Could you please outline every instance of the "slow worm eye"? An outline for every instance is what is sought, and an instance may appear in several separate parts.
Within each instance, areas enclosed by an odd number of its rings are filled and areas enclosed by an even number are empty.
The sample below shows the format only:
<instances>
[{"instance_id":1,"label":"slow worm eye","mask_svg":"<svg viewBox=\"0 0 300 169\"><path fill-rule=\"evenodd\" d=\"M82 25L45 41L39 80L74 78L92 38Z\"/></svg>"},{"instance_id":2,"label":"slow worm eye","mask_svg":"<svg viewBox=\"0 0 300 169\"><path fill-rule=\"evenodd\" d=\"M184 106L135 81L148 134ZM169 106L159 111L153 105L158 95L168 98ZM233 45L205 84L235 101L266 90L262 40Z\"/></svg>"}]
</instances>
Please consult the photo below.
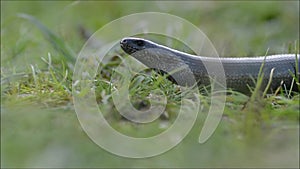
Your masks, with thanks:
<instances>
[{"instance_id":1,"label":"slow worm eye","mask_svg":"<svg viewBox=\"0 0 300 169\"><path fill-rule=\"evenodd\" d=\"M137 39L136 44L141 47L144 46L144 41L140 40L138 40Z\"/></svg>"}]
</instances>

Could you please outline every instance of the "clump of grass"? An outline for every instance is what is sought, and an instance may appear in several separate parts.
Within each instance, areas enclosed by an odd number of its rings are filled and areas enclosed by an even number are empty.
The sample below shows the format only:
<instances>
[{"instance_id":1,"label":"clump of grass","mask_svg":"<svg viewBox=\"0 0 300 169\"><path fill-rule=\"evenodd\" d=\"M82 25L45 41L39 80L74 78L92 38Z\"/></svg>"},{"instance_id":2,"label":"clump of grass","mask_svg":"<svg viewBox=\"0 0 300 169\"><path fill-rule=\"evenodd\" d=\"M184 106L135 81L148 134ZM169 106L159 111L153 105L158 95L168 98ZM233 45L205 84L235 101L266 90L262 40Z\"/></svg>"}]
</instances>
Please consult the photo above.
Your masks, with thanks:
<instances>
[{"instance_id":1,"label":"clump of grass","mask_svg":"<svg viewBox=\"0 0 300 169\"><path fill-rule=\"evenodd\" d=\"M51 53L48 54L48 59L42 58L42 60L46 62L48 66L48 69L42 70L36 65L30 65L28 68L28 72L24 72L10 75L1 74L2 88L2 97L4 101L8 101L13 98L27 102L32 102L30 103L36 104L42 107L44 106L48 108L59 106L64 106L68 104L71 100L71 77L68 69L63 65L61 70L53 66L51 62Z\"/></svg>"},{"instance_id":2,"label":"clump of grass","mask_svg":"<svg viewBox=\"0 0 300 169\"><path fill-rule=\"evenodd\" d=\"M299 93L294 93L294 97L291 95L293 87L292 85L290 89L282 89L281 85L276 92L267 96L267 93L272 82L272 78L274 69L272 69L269 76L269 81L262 93L261 90L264 75L263 71L264 61L260 69L257 80L256 85L249 99L245 104L245 105L241 111L245 114L241 116L243 120L242 131L243 135L248 138L245 140L251 140L251 138L261 138L265 135L265 130L273 127L272 122L277 121L273 119L282 118L282 114L289 116L285 118L290 118L294 120L299 119L299 106ZM298 66L297 53L299 53L299 49L297 44L295 48L296 58L296 71L293 75L295 81L294 85L298 85L299 89L298 74ZM294 112L292 113L273 113L279 111L277 110L285 112ZM281 92L278 97L278 92L281 88ZM289 91L288 93L282 91ZM287 109L290 105L290 109Z\"/></svg>"},{"instance_id":3,"label":"clump of grass","mask_svg":"<svg viewBox=\"0 0 300 169\"><path fill-rule=\"evenodd\" d=\"M49 52L47 58L41 57L41 58L45 63L47 68L40 68L36 65L32 64L28 66L28 71L23 72L7 71L9 72L14 72L10 74L6 74L2 69L1 71L1 83L2 89L1 93L4 95L1 97L5 99L14 97L20 100L26 101L30 101L49 108L59 106L68 105L71 101L71 90L73 67L76 58L74 52L69 47L60 37L50 30L38 20L32 16L27 14L19 14L18 16L27 20L38 28L42 33L46 39L60 55L52 57Z\"/></svg>"}]
</instances>

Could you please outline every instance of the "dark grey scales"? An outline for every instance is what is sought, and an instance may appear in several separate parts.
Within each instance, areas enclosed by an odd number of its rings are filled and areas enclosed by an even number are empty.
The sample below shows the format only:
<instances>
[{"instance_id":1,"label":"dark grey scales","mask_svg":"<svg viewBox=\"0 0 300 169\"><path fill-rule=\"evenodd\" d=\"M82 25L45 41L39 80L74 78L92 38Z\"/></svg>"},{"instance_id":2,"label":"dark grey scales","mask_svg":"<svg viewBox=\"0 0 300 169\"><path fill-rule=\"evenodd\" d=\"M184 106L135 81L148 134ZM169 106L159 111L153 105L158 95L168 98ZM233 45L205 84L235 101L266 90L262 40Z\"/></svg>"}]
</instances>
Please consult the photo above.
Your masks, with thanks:
<instances>
[{"instance_id":1,"label":"dark grey scales","mask_svg":"<svg viewBox=\"0 0 300 169\"><path fill-rule=\"evenodd\" d=\"M207 71L204 65L208 65L222 62L225 74L227 87L246 94L250 93L249 87L255 87L255 83L253 79L257 80L257 77L262 63L264 63L263 72L264 74L263 79L262 90L266 87L269 80L270 73L273 68L275 68L273 73L271 86L270 87L270 91L275 91L278 87L283 86L289 90L293 82L293 78L292 74L296 74L296 54L285 54L256 57L232 58L216 58L201 56L197 56L189 54L161 45L155 43L151 41L140 38L127 37L121 40L120 43L121 47L125 52L138 60L148 67L157 70L161 70L161 72L169 72L176 71L176 73L170 75L172 80L176 79L176 83L183 86L187 85L189 86L194 84L190 81L188 75L185 70L180 68L186 65L193 74L198 85L209 85L210 83ZM293 91L298 91L298 86L293 83ZM298 66L299 68L299 56L297 53ZM298 77L299 73L297 73Z\"/></svg>"}]
</instances>

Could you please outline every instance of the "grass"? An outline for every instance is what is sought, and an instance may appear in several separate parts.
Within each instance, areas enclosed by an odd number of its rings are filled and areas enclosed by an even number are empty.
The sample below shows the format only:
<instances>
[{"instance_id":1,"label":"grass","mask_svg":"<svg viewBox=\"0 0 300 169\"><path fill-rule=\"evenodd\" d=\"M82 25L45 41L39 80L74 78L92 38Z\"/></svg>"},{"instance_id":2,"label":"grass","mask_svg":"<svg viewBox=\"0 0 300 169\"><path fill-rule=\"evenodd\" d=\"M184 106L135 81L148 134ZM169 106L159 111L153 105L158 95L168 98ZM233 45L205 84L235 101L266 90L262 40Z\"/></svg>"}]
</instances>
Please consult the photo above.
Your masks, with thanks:
<instances>
[{"instance_id":1,"label":"grass","mask_svg":"<svg viewBox=\"0 0 300 169\"><path fill-rule=\"evenodd\" d=\"M83 3L79 6L74 3L55 3L56 8L65 10L66 23L64 27L67 33L43 24L56 24L55 20L49 15L54 7L44 8L47 3L39 2L23 2L19 5L13 2L0 2L6 7L1 14L1 40L6 43L1 43L1 167L143 167L297 167L299 163L299 92L287 97L285 93L279 92L275 94L263 94L258 92L259 84L251 97L233 91L226 99L226 104L222 120L213 136L204 144L199 145L197 141L210 104L210 96L206 94L204 88L197 97L201 100L201 111L192 130L180 144L168 152L155 157L143 159L130 159L113 155L100 148L89 139L80 126L74 110L72 96L72 80L74 60L74 56L85 41L74 25L79 22L73 15L81 18L80 12L85 16L87 11L91 12L82 24L85 31L92 30L113 19L129 13L127 6L132 6L136 12L146 10L140 2L113 2ZM233 55L241 55L264 54L267 48L265 44L271 46L268 53L284 53L290 51L299 53L299 43L288 43L295 40L295 35L299 35L299 31L293 26L299 16L297 10L288 10L294 8L294 3L274 2L271 9L269 3L265 2L259 4L236 2L228 3L224 2L204 3L199 13L199 4L190 6L188 10L193 11L188 13L184 10L177 10L180 2L172 4L165 2L158 5L161 9L167 4L169 12L186 18L195 24L200 26L204 25L203 30L207 30L208 35L216 34L211 39L218 39L216 45L218 51L226 56ZM132 123L122 117L115 108L112 99L113 82L110 78L113 73L113 68L119 65L122 54L118 54L105 65L100 65L95 84L96 97L99 108L106 111L105 117L112 127L124 134L136 137L143 137L152 136L165 130L175 121L180 105L180 89L162 76L158 76L152 72L141 72L131 81L130 90L131 103L138 109L143 110L149 108L149 92L158 88L166 93L168 101L165 114L150 124L140 124ZM97 12L99 8L108 13L110 18L100 17ZM243 39L232 40L235 35L241 35ZM112 7L120 13L112 12L107 7ZM151 7L156 6L154 2L146 2ZM252 15L244 15L245 11L252 11ZM274 28L266 31L267 36L261 32L269 28ZM221 24L224 32L217 29ZM34 15L41 19L36 19L28 14ZM231 43L226 43L228 38Z\"/></svg>"}]
</instances>

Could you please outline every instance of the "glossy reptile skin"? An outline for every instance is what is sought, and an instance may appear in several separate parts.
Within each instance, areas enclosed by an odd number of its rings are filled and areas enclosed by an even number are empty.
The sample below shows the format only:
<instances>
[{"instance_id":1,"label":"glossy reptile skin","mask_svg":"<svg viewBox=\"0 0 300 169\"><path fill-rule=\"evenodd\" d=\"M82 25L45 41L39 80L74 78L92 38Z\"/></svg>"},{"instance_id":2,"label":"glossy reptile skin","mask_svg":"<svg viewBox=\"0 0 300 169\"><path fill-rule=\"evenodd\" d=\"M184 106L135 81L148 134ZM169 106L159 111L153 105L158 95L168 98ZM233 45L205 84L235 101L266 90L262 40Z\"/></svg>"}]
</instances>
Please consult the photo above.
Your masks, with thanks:
<instances>
[{"instance_id":1,"label":"glossy reptile skin","mask_svg":"<svg viewBox=\"0 0 300 169\"><path fill-rule=\"evenodd\" d=\"M186 65L193 74L198 85L209 85L210 83L207 71L205 66L209 66L218 63L222 63L225 75L227 87L228 88L245 93L250 93L249 87L255 87L255 82L259 73L262 63L264 63L263 70L264 75L263 77L262 90L266 87L269 80L271 70L274 68L271 85L270 86L269 91L273 91L282 86L288 90L292 87L294 91L298 90L297 85L293 84L293 78L292 74L296 74L296 61L297 63L299 68L299 55L297 55L297 62L296 59L296 54L285 54L257 57L233 58L215 58L211 57L197 56L178 51L162 45L157 44L151 41L145 39L128 37L121 40L120 43L122 49L128 54L132 56L150 68L164 72L177 72L169 74L171 75L170 79L178 84L183 86L187 85L190 86L194 84L188 77L190 75L184 66Z\"/></svg>"}]
</instances>

